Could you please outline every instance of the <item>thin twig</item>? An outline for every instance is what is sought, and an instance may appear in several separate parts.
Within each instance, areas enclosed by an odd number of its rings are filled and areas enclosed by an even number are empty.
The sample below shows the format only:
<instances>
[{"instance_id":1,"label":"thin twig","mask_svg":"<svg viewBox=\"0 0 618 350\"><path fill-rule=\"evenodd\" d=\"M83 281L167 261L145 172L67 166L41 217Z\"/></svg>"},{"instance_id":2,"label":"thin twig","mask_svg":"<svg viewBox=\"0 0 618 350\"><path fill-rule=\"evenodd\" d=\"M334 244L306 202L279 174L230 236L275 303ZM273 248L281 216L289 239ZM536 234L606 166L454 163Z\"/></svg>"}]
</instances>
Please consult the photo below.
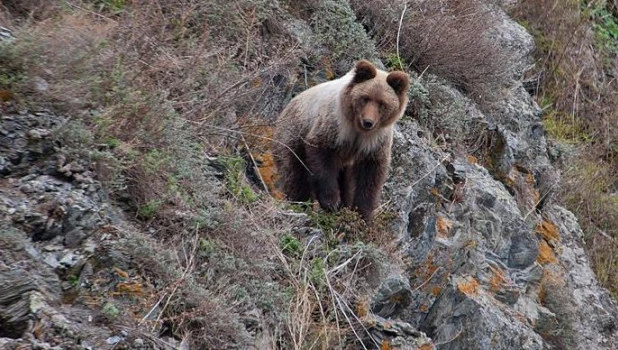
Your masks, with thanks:
<instances>
[{"instance_id":1,"label":"thin twig","mask_svg":"<svg viewBox=\"0 0 618 350\"><path fill-rule=\"evenodd\" d=\"M152 330L153 332L156 326L156 325L160 320L164 312L168 306L172 298L178 289L181 284L185 279L188 274L190 273L194 266L194 258L196 254L198 246L198 242L199 234L198 235L199 224L196 228L196 232L195 241L192 253L189 259L188 263L181 276L176 282L172 291L168 297L156 320Z\"/></svg>"},{"instance_id":2,"label":"thin twig","mask_svg":"<svg viewBox=\"0 0 618 350\"><path fill-rule=\"evenodd\" d=\"M434 170L442 164L442 162L450 158L450 155L448 155L443 158L431 169L418 180L411 185L410 187L413 187L419 183L425 178L431 174Z\"/></svg>"},{"instance_id":3,"label":"thin twig","mask_svg":"<svg viewBox=\"0 0 618 350\"><path fill-rule=\"evenodd\" d=\"M440 346L451 342L458 338L462 333L463 331L463 329L460 325L460 330L450 339L443 342L437 343L435 343L435 346L438 347Z\"/></svg>"},{"instance_id":4,"label":"thin twig","mask_svg":"<svg viewBox=\"0 0 618 350\"><path fill-rule=\"evenodd\" d=\"M429 278L422 283L422 284L415 288L412 292L413 293L419 290L423 287L430 281L431 281L435 274L442 269L442 266L438 266L435 271L431 274Z\"/></svg>"},{"instance_id":5,"label":"thin twig","mask_svg":"<svg viewBox=\"0 0 618 350\"><path fill-rule=\"evenodd\" d=\"M407 8L407 1L404 1L404 7L402 11L399 23L399 25L396 40L396 48L397 56L401 70L404 70L402 62L400 55L399 45L400 31L401 33L402 24L405 12Z\"/></svg>"},{"instance_id":6,"label":"thin twig","mask_svg":"<svg viewBox=\"0 0 618 350\"><path fill-rule=\"evenodd\" d=\"M543 196L541 196L537 202L535 204L530 211L527 212L523 218L525 220L531 213L535 211L540 202L544 200L544 199L548 194L552 192L553 188L559 183L555 182L554 182Z\"/></svg>"},{"instance_id":7,"label":"thin twig","mask_svg":"<svg viewBox=\"0 0 618 350\"><path fill-rule=\"evenodd\" d=\"M164 294L143 318L140 320L139 324L142 324L153 312L160 304L163 300L165 298L166 294Z\"/></svg>"},{"instance_id":8,"label":"thin twig","mask_svg":"<svg viewBox=\"0 0 618 350\"><path fill-rule=\"evenodd\" d=\"M252 162L254 166L255 170L256 173L265 191L268 193L269 191L268 187L265 182L259 170L259 168L255 159L246 141L245 137L241 133L241 137L245 147L246 147L247 151Z\"/></svg>"}]
</instances>

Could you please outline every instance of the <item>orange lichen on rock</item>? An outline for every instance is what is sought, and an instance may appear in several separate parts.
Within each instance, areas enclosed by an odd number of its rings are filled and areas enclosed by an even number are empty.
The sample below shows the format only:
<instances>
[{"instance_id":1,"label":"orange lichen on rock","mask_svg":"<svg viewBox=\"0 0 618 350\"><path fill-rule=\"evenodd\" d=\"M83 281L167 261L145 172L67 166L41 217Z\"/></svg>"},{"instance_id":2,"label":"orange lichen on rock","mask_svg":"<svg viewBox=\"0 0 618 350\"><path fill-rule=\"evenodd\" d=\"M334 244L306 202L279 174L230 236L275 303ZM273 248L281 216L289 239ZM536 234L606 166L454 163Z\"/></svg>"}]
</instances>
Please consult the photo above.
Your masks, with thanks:
<instances>
[{"instance_id":1,"label":"orange lichen on rock","mask_svg":"<svg viewBox=\"0 0 618 350\"><path fill-rule=\"evenodd\" d=\"M385 339L383 339L381 343L380 349L383 350L390 350L392 349L389 341Z\"/></svg>"},{"instance_id":2,"label":"orange lichen on rock","mask_svg":"<svg viewBox=\"0 0 618 350\"><path fill-rule=\"evenodd\" d=\"M530 185L534 185L536 182L535 178L533 173L528 173L526 176L526 182Z\"/></svg>"},{"instance_id":3,"label":"orange lichen on rock","mask_svg":"<svg viewBox=\"0 0 618 350\"><path fill-rule=\"evenodd\" d=\"M245 118L238 121L245 141L246 141L246 145L252 153L266 152L270 150L274 133L274 128L270 126L258 124L259 125L253 124L255 122Z\"/></svg>"},{"instance_id":4,"label":"orange lichen on rock","mask_svg":"<svg viewBox=\"0 0 618 350\"><path fill-rule=\"evenodd\" d=\"M543 284L540 285L538 292L538 296L540 305L545 305L546 298L547 294L546 286Z\"/></svg>"},{"instance_id":5,"label":"orange lichen on rock","mask_svg":"<svg viewBox=\"0 0 618 350\"><path fill-rule=\"evenodd\" d=\"M7 102L13 100L14 98L13 94L9 91L8 90L0 89L0 101L3 102Z\"/></svg>"},{"instance_id":6,"label":"orange lichen on rock","mask_svg":"<svg viewBox=\"0 0 618 350\"><path fill-rule=\"evenodd\" d=\"M436 222L436 228L438 237L446 238L452 226L452 222L444 217L440 216L438 216Z\"/></svg>"},{"instance_id":7,"label":"orange lichen on rock","mask_svg":"<svg viewBox=\"0 0 618 350\"><path fill-rule=\"evenodd\" d=\"M135 282L121 282L116 285L114 296L115 295L141 295L143 291L143 288L141 283Z\"/></svg>"},{"instance_id":8,"label":"orange lichen on rock","mask_svg":"<svg viewBox=\"0 0 618 350\"><path fill-rule=\"evenodd\" d=\"M431 345L433 344L427 343L426 343L422 345L417 349L420 350L433 350L434 348L435 347Z\"/></svg>"},{"instance_id":9,"label":"orange lichen on rock","mask_svg":"<svg viewBox=\"0 0 618 350\"><path fill-rule=\"evenodd\" d=\"M123 270L117 267L113 267L113 268L117 275L125 279L129 277L129 274Z\"/></svg>"},{"instance_id":10,"label":"orange lichen on rock","mask_svg":"<svg viewBox=\"0 0 618 350\"><path fill-rule=\"evenodd\" d=\"M538 263L542 265L550 263L556 263L557 261L556 257L552 249L549 245L545 240L541 240L539 244L539 252L536 260Z\"/></svg>"},{"instance_id":11,"label":"orange lichen on rock","mask_svg":"<svg viewBox=\"0 0 618 350\"><path fill-rule=\"evenodd\" d=\"M283 199L283 194L277 190L276 186L276 182L278 178L278 174L276 172L273 156L271 153L262 153L264 154L255 155L254 157L258 163L258 170L262 179L267 187L272 196L278 199Z\"/></svg>"},{"instance_id":12,"label":"orange lichen on rock","mask_svg":"<svg viewBox=\"0 0 618 350\"><path fill-rule=\"evenodd\" d=\"M471 277L465 281L459 282L457 285L459 291L469 296L473 296L478 294L479 285L478 281L475 278Z\"/></svg>"},{"instance_id":13,"label":"orange lichen on rock","mask_svg":"<svg viewBox=\"0 0 618 350\"><path fill-rule=\"evenodd\" d=\"M492 276L490 279L491 290L496 293L500 288L506 281L505 275L503 270L499 268L495 268L491 266L490 267L490 268L492 272Z\"/></svg>"},{"instance_id":14,"label":"orange lichen on rock","mask_svg":"<svg viewBox=\"0 0 618 350\"><path fill-rule=\"evenodd\" d=\"M367 299L365 298L361 298L356 304L356 312L358 316L362 318L363 317L367 316L369 312L369 304Z\"/></svg>"},{"instance_id":15,"label":"orange lichen on rock","mask_svg":"<svg viewBox=\"0 0 618 350\"><path fill-rule=\"evenodd\" d=\"M427 313L429 310L429 306L426 304L421 304L419 308L419 312L420 311L424 313Z\"/></svg>"},{"instance_id":16,"label":"orange lichen on rock","mask_svg":"<svg viewBox=\"0 0 618 350\"><path fill-rule=\"evenodd\" d=\"M438 296L440 293L442 289L440 288L442 287L434 286L431 290L431 294L434 296Z\"/></svg>"},{"instance_id":17,"label":"orange lichen on rock","mask_svg":"<svg viewBox=\"0 0 618 350\"><path fill-rule=\"evenodd\" d=\"M475 156L471 155L467 155L466 157L466 161L467 159L468 163L473 164L478 164L478 160Z\"/></svg>"},{"instance_id":18,"label":"orange lichen on rock","mask_svg":"<svg viewBox=\"0 0 618 350\"><path fill-rule=\"evenodd\" d=\"M422 266L420 270L421 273L416 276L422 277L423 281L424 281L430 278L437 269L438 267L434 264L433 259L433 255L432 257L430 253L426 259L426 261Z\"/></svg>"},{"instance_id":19,"label":"orange lichen on rock","mask_svg":"<svg viewBox=\"0 0 618 350\"><path fill-rule=\"evenodd\" d=\"M542 223L537 224L536 229L536 233L542 236L546 241L551 242L552 240L559 241L559 234L558 229L554 223L548 220L542 220Z\"/></svg>"}]
</instances>

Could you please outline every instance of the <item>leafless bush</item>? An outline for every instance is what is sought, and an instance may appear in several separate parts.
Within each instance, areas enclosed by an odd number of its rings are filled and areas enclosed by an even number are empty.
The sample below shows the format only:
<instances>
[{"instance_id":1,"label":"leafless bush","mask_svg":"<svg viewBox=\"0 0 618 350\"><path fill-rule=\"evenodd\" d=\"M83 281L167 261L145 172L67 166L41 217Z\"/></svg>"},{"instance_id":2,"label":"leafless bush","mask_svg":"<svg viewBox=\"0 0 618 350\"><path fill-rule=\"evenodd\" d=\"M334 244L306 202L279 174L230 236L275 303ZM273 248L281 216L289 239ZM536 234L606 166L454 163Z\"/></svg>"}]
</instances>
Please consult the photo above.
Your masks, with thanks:
<instances>
[{"instance_id":1,"label":"leafless bush","mask_svg":"<svg viewBox=\"0 0 618 350\"><path fill-rule=\"evenodd\" d=\"M373 1L351 0L352 4L359 17L364 21L377 41L382 52L399 53L404 62L420 72L427 70L449 81L466 92L478 102L490 96L493 89L504 82L508 82L512 73L508 53L489 37L489 30L497 25L498 19L493 11L484 2L476 0L442 1L403 1L395 2L382 0Z\"/></svg>"}]
</instances>

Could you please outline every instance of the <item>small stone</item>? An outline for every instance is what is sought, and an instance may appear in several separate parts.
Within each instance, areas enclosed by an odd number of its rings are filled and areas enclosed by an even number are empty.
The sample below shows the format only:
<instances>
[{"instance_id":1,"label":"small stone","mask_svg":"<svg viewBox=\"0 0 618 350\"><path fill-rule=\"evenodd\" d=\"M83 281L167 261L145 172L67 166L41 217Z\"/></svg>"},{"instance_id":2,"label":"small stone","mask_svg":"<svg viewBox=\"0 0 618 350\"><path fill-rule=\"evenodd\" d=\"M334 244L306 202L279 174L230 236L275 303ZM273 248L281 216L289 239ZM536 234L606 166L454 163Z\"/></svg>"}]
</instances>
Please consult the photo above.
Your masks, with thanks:
<instances>
[{"instance_id":1,"label":"small stone","mask_svg":"<svg viewBox=\"0 0 618 350\"><path fill-rule=\"evenodd\" d=\"M55 245L51 244L43 247L43 251L48 252L50 252L59 251L63 249L63 247L59 245Z\"/></svg>"},{"instance_id":2,"label":"small stone","mask_svg":"<svg viewBox=\"0 0 618 350\"><path fill-rule=\"evenodd\" d=\"M63 266L71 267L75 265L80 259L80 256L73 253L74 252L70 252L64 256L60 261L60 264L65 265Z\"/></svg>"},{"instance_id":3,"label":"small stone","mask_svg":"<svg viewBox=\"0 0 618 350\"><path fill-rule=\"evenodd\" d=\"M36 140L42 138L41 134L35 129L31 129L33 130L29 130L27 134L29 138Z\"/></svg>"},{"instance_id":4,"label":"small stone","mask_svg":"<svg viewBox=\"0 0 618 350\"><path fill-rule=\"evenodd\" d=\"M83 240L87 236L83 229L79 228L76 228L66 233L64 240L64 245L67 247L71 248L75 248L79 246L79 245Z\"/></svg>"},{"instance_id":5,"label":"small stone","mask_svg":"<svg viewBox=\"0 0 618 350\"><path fill-rule=\"evenodd\" d=\"M31 185L29 184L25 184L19 187L20 191L21 191L26 194L34 193L35 192L35 188Z\"/></svg>"},{"instance_id":6,"label":"small stone","mask_svg":"<svg viewBox=\"0 0 618 350\"><path fill-rule=\"evenodd\" d=\"M140 338L138 338L133 341L133 346L139 348L143 347L144 345L144 340Z\"/></svg>"},{"instance_id":7,"label":"small stone","mask_svg":"<svg viewBox=\"0 0 618 350\"><path fill-rule=\"evenodd\" d=\"M40 256L40 255L37 249L31 245L29 245L25 247L26 252L34 259L38 259Z\"/></svg>"},{"instance_id":8,"label":"small stone","mask_svg":"<svg viewBox=\"0 0 618 350\"><path fill-rule=\"evenodd\" d=\"M43 260L45 263L54 269L59 267L61 266L57 258L54 254L45 254L45 256Z\"/></svg>"},{"instance_id":9,"label":"small stone","mask_svg":"<svg viewBox=\"0 0 618 350\"><path fill-rule=\"evenodd\" d=\"M84 246L83 251L86 253L92 254L96 251L97 245L96 243L89 240L84 244Z\"/></svg>"},{"instance_id":10,"label":"small stone","mask_svg":"<svg viewBox=\"0 0 618 350\"><path fill-rule=\"evenodd\" d=\"M29 303L29 311L34 314L45 307L46 305L44 298L41 294L37 292L34 292L30 294Z\"/></svg>"},{"instance_id":11,"label":"small stone","mask_svg":"<svg viewBox=\"0 0 618 350\"><path fill-rule=\"evenodd\" d=\"M33 78L34 82L34 86L37 91L42 92L48 90L49 86L48 82L44 79L38 76L36 76Z\"/></svg>"},{"instance_id":12,"label":"small stone","mask_svg":"<svg viewBox=\"0 0 618 350\"><path fill-rule=\"evenodd\" d=\"M123 338L119 336L113 336L106 339L106 343L110 345L114 345L118 343L123 340Z\"/></svg>"},{"instance_id":13,"label":"small stone","mask_svg":"<svg viewBox=\"0 0 618 350\"><path fill-rule=\"evenodd\" d=\"M384 317L388 317L406 308L411 303L412 293L409 283L403 276L396 276L388 279L381 285L373 301L372 310L375 314Z\"/></svg>"}]
</instances>

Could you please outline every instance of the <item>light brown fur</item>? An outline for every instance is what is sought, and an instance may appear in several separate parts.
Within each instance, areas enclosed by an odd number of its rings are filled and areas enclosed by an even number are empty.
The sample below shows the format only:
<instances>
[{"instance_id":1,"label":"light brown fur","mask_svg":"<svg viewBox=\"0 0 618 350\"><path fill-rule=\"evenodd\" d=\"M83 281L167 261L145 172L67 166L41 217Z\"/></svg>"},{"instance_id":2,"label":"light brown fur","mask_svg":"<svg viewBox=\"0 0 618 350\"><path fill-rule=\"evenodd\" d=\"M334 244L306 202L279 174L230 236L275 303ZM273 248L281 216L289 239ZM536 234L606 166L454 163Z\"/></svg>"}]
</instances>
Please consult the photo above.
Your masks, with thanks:
<instances>
[{"instance_id":1,"label":"light brown fur","mask_svg":"<svg viewBox=\"0 0 618 350\"><path fill-rule=\"evenodd\" d=\"M361 60L355 64L354 68L341 78L314 86L295 97L282 112L278 118L273 153L281 181L280 187L291 201L318 200L323 209L334 210L342 205L354 208L360 212L367 221L371 220L373 211L378 206L381 190L389 168L394 124L404 113L408 100L407 95L409 80L407 74L400 72L389 73L376 69L369 61Z\"/></svg>"}]
</instances>

